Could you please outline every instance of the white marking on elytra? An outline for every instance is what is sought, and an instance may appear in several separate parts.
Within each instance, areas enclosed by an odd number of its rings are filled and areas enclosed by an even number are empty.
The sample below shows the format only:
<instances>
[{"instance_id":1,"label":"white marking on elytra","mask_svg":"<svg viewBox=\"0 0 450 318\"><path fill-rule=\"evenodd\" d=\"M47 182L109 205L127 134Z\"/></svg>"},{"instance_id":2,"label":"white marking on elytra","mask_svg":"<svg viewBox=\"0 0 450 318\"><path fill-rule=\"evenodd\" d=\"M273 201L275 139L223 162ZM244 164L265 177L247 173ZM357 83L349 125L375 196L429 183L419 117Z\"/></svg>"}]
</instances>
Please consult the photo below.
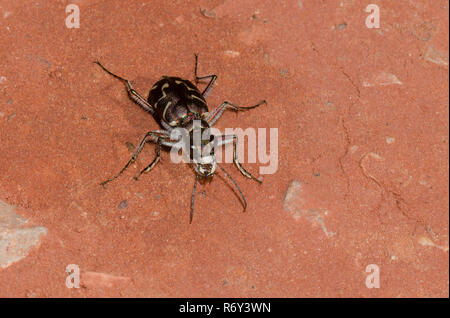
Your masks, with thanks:
<instances>
[{"instance_id":1,"label":"white marking on elytra","mask_svg":"<svg viewBox=\"0 0 450 318\"><path fill-rule=\"evenodd\" d=\"M200 101L204 104L205 104L205 101L197 96L193 94L191 94L191 97L196 99Z\"/></svg>"},{"instance_id":2,"label":"white marking on elytra","mask_svg":"<svg viewBox=\"0 0 450 318\"><path fill-rule=\"evenodd\" d=\"M164 98L168 96L166 94L164 90L164 89L169 87L169 83L165 83L161 88L162 95L156 102L157 105L159 101Z\"/></svg>"},{"instance_id":3,"label":"white marking on elytra","mask_svg":"<svg viewBox=\"0 0 450 318\"><path fill-rule=\"evenodd\" d=\"M169 102L167 102L163 112L163 119L167 121L166 116L166 112L168 108L169 108L172 103L170 100Z\"/></svg>"},{"instance_id":4,"label":"white marking on elytra","mask_svg":"<svg viewBox=\"0 0 450 318\"><path fill-rule=\"evenodd\" d=\"M185 81L175 80L175 83L178 84L182 84L189 90L193 91L197 91L197 89L189 87L186 83Z\"/></svg>"}]
</instances>

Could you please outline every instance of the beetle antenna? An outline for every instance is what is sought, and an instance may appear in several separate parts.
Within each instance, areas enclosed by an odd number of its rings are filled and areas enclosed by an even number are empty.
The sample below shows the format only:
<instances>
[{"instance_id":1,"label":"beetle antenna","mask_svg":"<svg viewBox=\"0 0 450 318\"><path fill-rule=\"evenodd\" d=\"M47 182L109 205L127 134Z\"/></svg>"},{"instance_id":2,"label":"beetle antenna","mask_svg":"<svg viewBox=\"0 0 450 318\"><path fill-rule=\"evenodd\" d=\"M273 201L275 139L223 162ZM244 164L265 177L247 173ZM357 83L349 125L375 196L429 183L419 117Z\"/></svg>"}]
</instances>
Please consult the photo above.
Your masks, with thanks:
<instances>
[{"instance_id":1,"label":"beetle antenna","mask_svg":"<svg viewBox=\"0 0 450 318\"><path fill-rule=\"evenodd\" d=\"M192 193L191 200L190 220L190 225L192 222L194 211L194 207L195 195L198 182L198 178L199 178L197 174L196 173L196 177Z\"/></svg>"},{"instance_id":2,"label":"beetle antenna","mask_svg":"<svg viewBox=\"0 0 450 318\"><path fill-rule=\"evenodd\" d=\"M239 192L243 201L244 208L244 212L245 212L247 205L247 203L244 195L242 191L237 183L232 177L222 166L217 163L216 163L217 165L224 173L234 184L236 188Z\"/></svg>"},{"instance_id":3,"label":"beetle antenna","mask_svg":"<svg viewBox=\"0 0 450 318\"><path fill-rule=\"evenodd\" d=\"M122 81L126 82L129 81L115 74L110 71L105 67L98 61L94 61L95 64L97 64L105 71L109 74L117 78Z\"/></svg>"}]
</instances>

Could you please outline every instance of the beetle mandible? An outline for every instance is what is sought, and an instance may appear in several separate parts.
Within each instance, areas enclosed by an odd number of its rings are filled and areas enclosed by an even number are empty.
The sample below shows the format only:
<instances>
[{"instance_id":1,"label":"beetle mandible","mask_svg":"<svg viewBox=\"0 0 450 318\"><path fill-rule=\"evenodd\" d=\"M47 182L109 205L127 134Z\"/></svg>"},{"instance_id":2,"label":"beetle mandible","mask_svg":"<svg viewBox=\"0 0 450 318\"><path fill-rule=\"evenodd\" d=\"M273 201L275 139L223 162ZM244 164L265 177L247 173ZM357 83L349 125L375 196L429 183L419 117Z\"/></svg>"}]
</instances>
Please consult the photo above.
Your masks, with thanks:
<instances>
[{"instance_id":1,"label":"beetle mandible","mask_svg":"<svg viewBox=\"0 0 450 318\"><path fill-rule=\"evenodd\" d=\"M176 128L185 128L189 133L191 141L196 133L201 133L212 126L221 117L225 110L244 111L255 108L267 102L264 100L255 105L246 107L238 106L228 101L224 102L210 113L205 99L211 92L217 76L213 74L199 77L197 73L198 55L195 53L195 80L196 84L203 80L210 80L202 93L193 83L188 80L177 77L164 76L152 86L147 101L138 93L134 89L130 81L113 73L103 66L99 61L95 61L104 71L125 83L129 97L137 104L152 115L160 125L162 129L148 132L139 144L130 160L117 174L101 183L102 186L118 177L135 161L147 141L156 143L156 155L152 162L135 177L137 181L142 173L149 172L159 162L162 147L172 148L179 140L171 140L171 131ZM238 160L237 149L238 137L234 135L221 135L219 139L198 145L191 146L190 153L191 163L195 172L195 180L191 198L190 217L190 223L192 222L196 189L199 179L203 180L212 178L217 166L231 180L240 194L245 212L247 204L244 194L237 183L225 169L217 163L211 143L216 142L215 147L233 142L233 162L243 175L260 183L262 182L253 176L243 168ZM204 153L205 147L211 147L207 149L208 156L200 156Z\"/></svg>"}]
</instances>

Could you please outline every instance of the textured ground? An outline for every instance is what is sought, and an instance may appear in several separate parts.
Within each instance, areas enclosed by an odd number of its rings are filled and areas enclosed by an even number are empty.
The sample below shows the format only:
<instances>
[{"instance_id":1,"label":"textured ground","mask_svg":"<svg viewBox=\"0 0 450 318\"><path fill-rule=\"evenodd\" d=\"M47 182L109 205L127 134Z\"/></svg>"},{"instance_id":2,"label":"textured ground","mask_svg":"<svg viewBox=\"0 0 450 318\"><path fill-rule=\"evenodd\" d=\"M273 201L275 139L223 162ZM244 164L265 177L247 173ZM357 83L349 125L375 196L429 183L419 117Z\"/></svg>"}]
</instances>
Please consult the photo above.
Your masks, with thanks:
<instances>
[{"instance_id":1,"label":"textured ground","mask_svg":"<svg viewBox=\"0 0 450 318\"><path fill-rule=\"evenodd\" d=\"M258 0L126 1L31 1L0 1L0 293L1 297L69 297L116 296L161 297L255 297L449 297L448 104L449 75L448 70L448 1L374 1ZM187 166L172 164L166 153L162 164L136 182L131 178L150 161L154 153L150 145L124 176L104 189L98 183L120 170L132 153L129 143L136 145L145 133L158 127L153 119L130 101L122 84L101 71L92 61L99 59L116 72L132 80L137 90L146 95L150 87L163 74L193 78L193 53L200 52L200 74L215 73L219 75L216 88L208 100L212 107L227 99L244 106L266 98L268 105L244 114L226 113L216 127L278 127L279 168L275 174L265 175L262 186L244 178L230 164L228 169L243 188L249 205L245 214L232 190L219 178L199 188L194 221L190 226L188 212L194 173ZM365 7L372 2L380 6L381 28L367 29ZM66 267L69 263L78 265L82 273L80 289L66 288ZM67 29L65 6L76 2L81 12L80 29ZM366 266L376 264L380 272L380 288L366 288ZM256 175L261 164L246 164Z\"/></svg>"}]
</instances>

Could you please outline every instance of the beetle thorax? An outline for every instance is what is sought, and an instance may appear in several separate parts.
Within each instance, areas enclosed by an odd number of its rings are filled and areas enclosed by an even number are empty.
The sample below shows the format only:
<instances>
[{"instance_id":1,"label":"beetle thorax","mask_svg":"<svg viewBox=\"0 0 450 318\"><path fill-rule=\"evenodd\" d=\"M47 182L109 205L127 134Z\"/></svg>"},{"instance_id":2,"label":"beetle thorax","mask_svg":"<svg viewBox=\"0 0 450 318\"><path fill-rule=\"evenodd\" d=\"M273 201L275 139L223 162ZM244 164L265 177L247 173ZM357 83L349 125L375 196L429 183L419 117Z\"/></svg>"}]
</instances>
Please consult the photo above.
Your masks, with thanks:
<instances>
[{"instance_id":1,"label":"beetle thorax","mask_svg":"<svg viewBox=\"0 0 450 318\"><path fill-rule=\"evenodd\" d=\"M210 134L210 128L208 123L203 120L194 120L187 125L189 127L190 145L190 158L196 174L202 177L208 177L214 174L216 167L216 158L214 152L214 136Z\"/></svg>"}]
</instances>

